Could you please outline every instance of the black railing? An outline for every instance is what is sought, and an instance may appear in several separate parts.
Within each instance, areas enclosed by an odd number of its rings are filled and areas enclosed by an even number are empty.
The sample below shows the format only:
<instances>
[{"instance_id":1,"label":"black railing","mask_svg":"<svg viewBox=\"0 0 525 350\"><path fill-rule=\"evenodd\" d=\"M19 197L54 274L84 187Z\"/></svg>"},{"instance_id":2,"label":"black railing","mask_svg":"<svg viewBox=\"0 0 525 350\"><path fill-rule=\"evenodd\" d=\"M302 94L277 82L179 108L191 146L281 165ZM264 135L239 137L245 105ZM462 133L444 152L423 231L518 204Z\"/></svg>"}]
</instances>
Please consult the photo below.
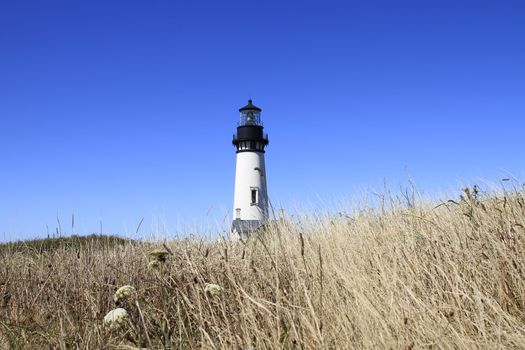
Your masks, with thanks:
<instances>
[{"instance_id":1,"label":"black railing","mask_svg":"<svg viewBox=\"0 0 525 350\"><path fill-rule=\"evenodd\" d=\"M264 126L264 123L262 121L256 122L251 122L241 121L237 123L237 126Z\"/></svg>"},{"instance_id":2,"label":"black railing","mask_svg":"<svg viewBox=\"0 0 525 350\"><path fill-rule=\"evenodd\" d=\"M235 141L239 140L244 141L249 141L253 139L249 138L242 138L240 139L238 138L236 133L234 133L232 138L234 142ZM267 133L264 133L262 137L262 140L267 141L269 141L269 138Z\"/></svg>"}]
</instances>

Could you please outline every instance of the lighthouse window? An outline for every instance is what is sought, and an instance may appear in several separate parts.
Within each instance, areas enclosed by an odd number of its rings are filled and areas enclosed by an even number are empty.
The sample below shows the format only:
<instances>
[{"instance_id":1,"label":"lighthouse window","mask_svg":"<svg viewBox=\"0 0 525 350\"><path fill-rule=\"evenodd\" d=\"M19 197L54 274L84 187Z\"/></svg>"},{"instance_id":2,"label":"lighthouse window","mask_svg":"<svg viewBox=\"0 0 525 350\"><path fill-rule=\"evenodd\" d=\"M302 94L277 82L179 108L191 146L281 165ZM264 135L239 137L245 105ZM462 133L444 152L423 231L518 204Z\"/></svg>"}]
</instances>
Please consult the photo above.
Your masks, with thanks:
<instances>
[{"instance_id":1,"label":"lighthouse window","mask_svg":"<svg viewBox=\"0 0 525 350\"><path fill-rule=\"evenodd\" d=\"M251 141L250 143L250 147L251 149L255 149L255 141Z\"/></svg>"},{"instance_id":2,"label":"lighthouse window","mask_svg":"<svg viewBox=\"0 0 525 350\"><path fill-rule=\"evenodd\" d=\"M258 190L252 188L251 191L251 204L254 205L258 203Z\"/></svg>"}]
</instances>

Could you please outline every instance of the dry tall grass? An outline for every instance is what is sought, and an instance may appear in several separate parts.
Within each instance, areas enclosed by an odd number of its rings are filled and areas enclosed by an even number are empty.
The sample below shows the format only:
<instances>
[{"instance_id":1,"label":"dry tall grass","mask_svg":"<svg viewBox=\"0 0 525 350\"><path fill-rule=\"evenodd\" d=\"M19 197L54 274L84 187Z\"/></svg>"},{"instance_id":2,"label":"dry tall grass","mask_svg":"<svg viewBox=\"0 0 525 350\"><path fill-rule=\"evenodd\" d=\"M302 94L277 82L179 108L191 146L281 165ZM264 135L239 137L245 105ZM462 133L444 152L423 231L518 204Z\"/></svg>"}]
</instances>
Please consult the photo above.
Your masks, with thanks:
<instances>
[{"instance_id":1,"label":"dry tall grass","mask_svg":"<svg viewBox=\"0 0 525 350\"><path fill-rule=\"evenodd\" d=\"M4 249L0 269L0 347L27 349L99 349L143 347L159 349L344 349L357 348L404 349L472 349L525 348L525 196L521 191L510 193L479 198L477 193L467 192L461 201L441 205L392 203L388 210L364 210L352 216L311 217L295 222L283 221L273 224L267 232L248 242L212 242L188 240L169 243L166 262L147 263L162 257L148 255L153 248L146 243L107 248L95 244L90 247L62 249L31 254ZM129 317L113 328L103 324L104 315L116 307L127 309ZM136 290L115 302L112 295L122 285L132 285Z\"/></svg>"}]
</instances>

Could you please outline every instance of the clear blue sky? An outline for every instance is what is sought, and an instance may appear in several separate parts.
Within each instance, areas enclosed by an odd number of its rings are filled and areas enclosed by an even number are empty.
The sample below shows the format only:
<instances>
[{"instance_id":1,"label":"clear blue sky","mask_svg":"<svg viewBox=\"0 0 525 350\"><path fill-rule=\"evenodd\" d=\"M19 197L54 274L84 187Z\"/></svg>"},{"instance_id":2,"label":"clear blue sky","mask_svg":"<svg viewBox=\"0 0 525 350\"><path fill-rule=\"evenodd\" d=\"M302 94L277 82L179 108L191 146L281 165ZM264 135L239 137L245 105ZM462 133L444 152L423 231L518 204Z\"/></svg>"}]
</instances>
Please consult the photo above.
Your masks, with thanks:
<instances>
[{"instance_id":1,"label":"clear blue sky","mask_svg":"<svg viewBox=\"0 0 525 350\"><path fill-rule=\"evenodd\" d=\"M104 232L131 235L143 216L142 234L148 233L159 222L173 232L180 222L201 224L222 217L232 209L235 155L231 140L238 117L237 110L251 97L263 110L263 119L271 140L266 155L270 199L275 203L300 203L323 198L358 196L364 188L381 188L384 178L395 187L411 176L422 190L443 191L460 186L461 181L496 180L507 173L524 179L525 120L525 3L521 1L293 1L33 1L1 1L0 7L0 240L45 236L47 228L53 233L59 216L64 233L71 233L71 215L75 213L77 233L99 232L101 220Z\"/></svg>"}]
</instances>

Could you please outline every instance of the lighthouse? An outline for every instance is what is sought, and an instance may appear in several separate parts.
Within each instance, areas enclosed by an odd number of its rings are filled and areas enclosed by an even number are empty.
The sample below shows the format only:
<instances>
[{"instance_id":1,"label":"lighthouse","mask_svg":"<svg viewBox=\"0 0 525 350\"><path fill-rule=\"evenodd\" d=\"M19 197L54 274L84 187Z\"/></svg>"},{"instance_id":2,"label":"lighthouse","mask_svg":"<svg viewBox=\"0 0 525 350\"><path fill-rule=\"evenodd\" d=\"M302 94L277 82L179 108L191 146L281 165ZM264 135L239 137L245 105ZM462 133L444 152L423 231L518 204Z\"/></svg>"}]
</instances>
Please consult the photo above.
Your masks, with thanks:
<instances>
[{"instance_id":1,"label":"lighthouse","mask_svg":"<svg viewBox=\"0 0 525 350\"><path fill-rule=\"evenodd\" d=\"M232 236L245 238L252 232L263 225L268 221L268 200L265 161L265 148L269 143L267 134L262 133L264 128L261 119L261 109L257 107L249 100L247 105L239 109L240 119L232 142L236 149L236 164L233 218L231 230Z\"/></svg>"}]
</instances>

